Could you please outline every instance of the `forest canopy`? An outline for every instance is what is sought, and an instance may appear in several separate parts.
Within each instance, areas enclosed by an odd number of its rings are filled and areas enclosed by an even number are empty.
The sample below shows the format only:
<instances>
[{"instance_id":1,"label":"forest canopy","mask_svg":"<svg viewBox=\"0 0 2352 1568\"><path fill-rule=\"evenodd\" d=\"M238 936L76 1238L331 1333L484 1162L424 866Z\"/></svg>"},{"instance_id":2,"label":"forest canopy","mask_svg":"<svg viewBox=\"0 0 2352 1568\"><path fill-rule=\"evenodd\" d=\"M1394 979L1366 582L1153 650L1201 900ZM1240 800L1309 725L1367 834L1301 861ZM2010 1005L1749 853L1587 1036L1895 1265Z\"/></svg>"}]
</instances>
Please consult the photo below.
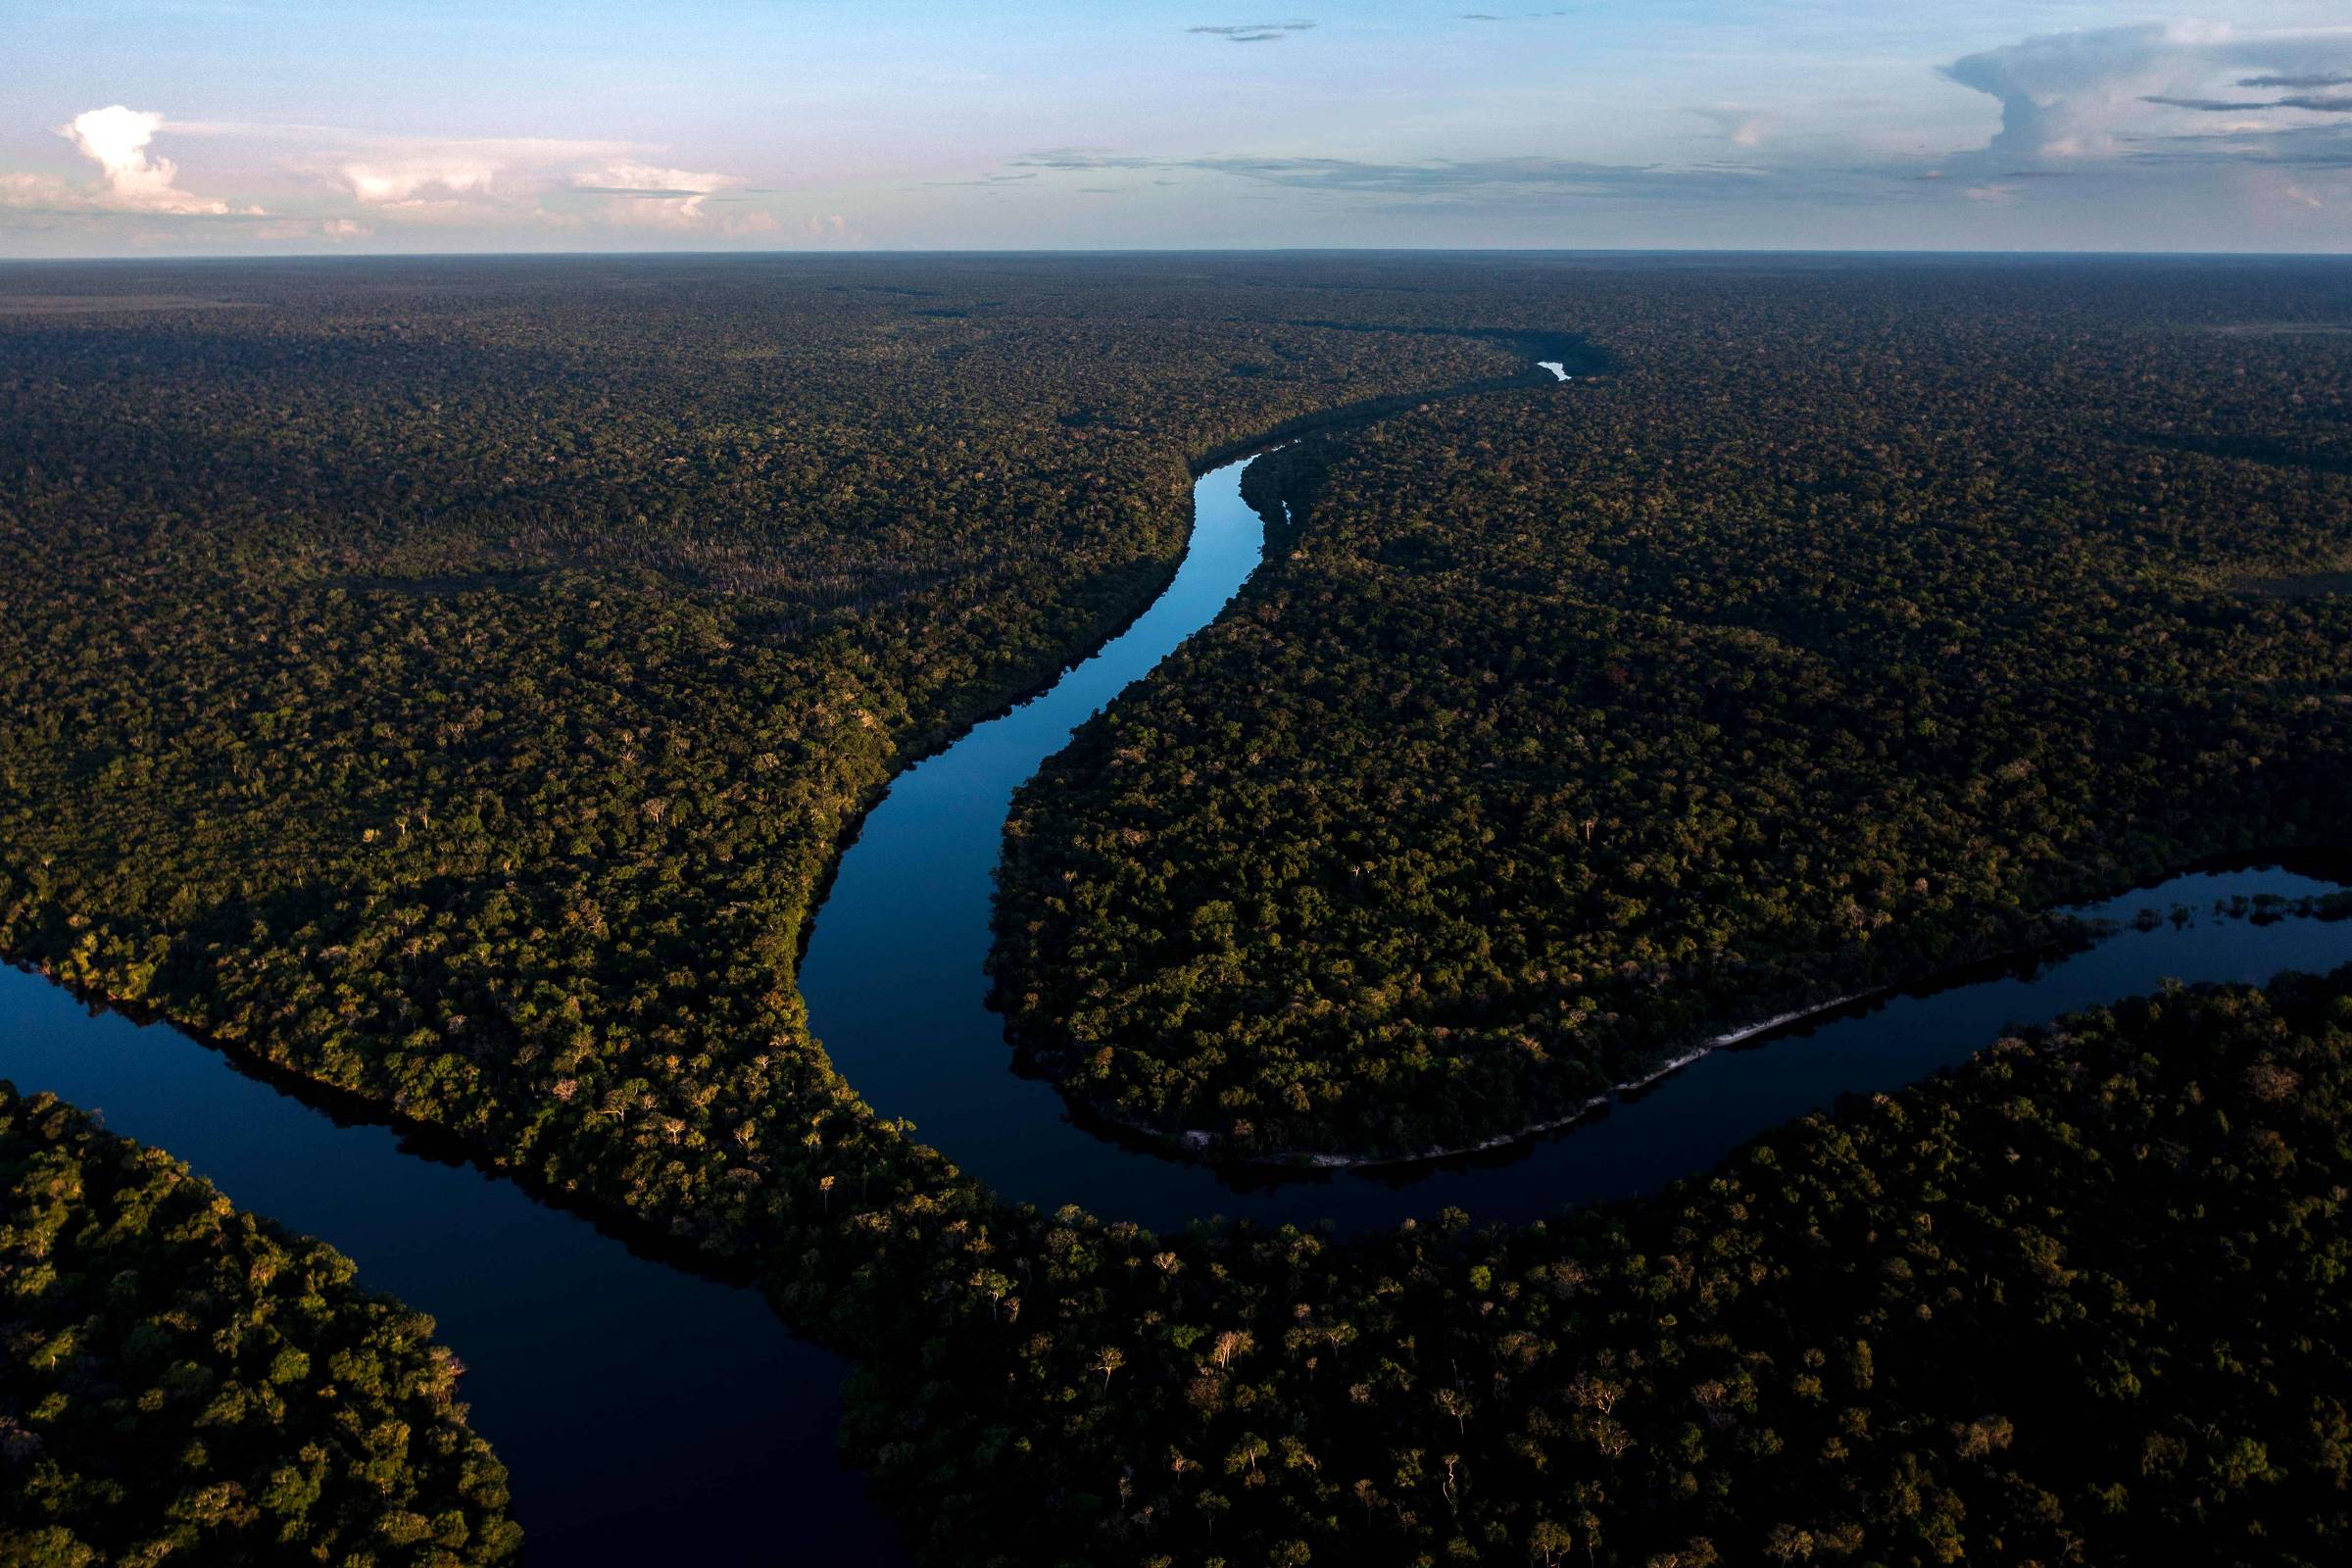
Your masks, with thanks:
<instances>
[{"instance_id":1,"label":"forest canopy","mask_svg":"<svg viewBox=\"0 0 2352 1568\"><path fill-rule=\"evenodd\" d=\"M2352 319L2340 265L1421 257L974 258L10 268L0 291L78 302L0 321L0 953L466 1142L487 1161L761 1277L787 1322L857 1358L850 1440L933 1561L1558 1563L2333 1560L2345 1526L2341 1109L2351 979L2153 1001L2002 1048L1954 1077L1785 1130L1659 1200L1506 1229L1446 1213L1378 1238L1211 1225L1160 1236L1116 1216L1007 1205L833 1070L794 990L798 943L839 846L894 770L1120 625L1172 570L1192 469L1281 432L1312 436L1250 481L1292 509L1271 567L1218 625L1107 713L1021 801L1004 885L998 974L1023 1042L1079 1099L1152 1130L1209 1126L1237 1152L1412 1147L1540 1113L1718 1023L2044 935L2033 911L2221 851L2340 839L2346 776L2347 340L2236 326ZM1585 342L1605 374L1563 387L1525 372L1528 345Z\"/></svg>"},{"instance_id":2,"label":"forest canopy","mask_svg":"<svg viewBox=\"0 0 2352 1568\"><path fill-rule=\"evenodd\" d=\"M2051 905L2114 893L2210 856L2341 843L2352 809L2352 596L2330 590L2352 554L2352 338L2210 331L2213 312L2352 311L2342 270L2298 274L2283 298L2193 269L2115 269L2092 290L2052 265L1844 272L1590 284L1563 318L1607 346L1609 374L1444 402L1262 459L1257 492L1290 522L1242 602L1094 722L1025 789L1008 830L995 968L1021 1041L1075 1099L1128 1127L1207 1137L1222 1155L1401 1154L1476 1143L1548 1121L1735 1025L2052 939Z\"/></svg>"},{"instance_id":3,"label":"forest canopy","mask_svg":"<svg viewBox=\"0 0 2352 1568\"><path fill-rule=\"evenodd\" d=\"M104 1132L80 1111L0 1081L0 1555L25 1568L163 1562L323 1562L351 1568L450 1568L511 1560L521 1534L506 1517L506 1472L466 1421L457 1356L434 1341L432 1320L360 1285L348 1257L244 1211L172 1156Z\"/></svg>"},{"instance_id":4,"label":"forest canopy","mask_svg":"<svg viewBox=\"0 0 2352 1568\"><path fill-rule=\"evenodd\" d=\"M1840 1564L2317 1565L2341 1560L2352 1529L2352 1336L2341 1284L2352 1257L2345 1195L2352 1178L2352 968L2256 990L2175 991L1998 1042L1962 1067L1898 1094L1861 1097L1775 1131L1653 1199L1580 1210L1533 1227L1482 1227L1458 1211L1350 1244L1298 1231L1168 1239L1072 1220L1057 1231L1014 1323L985 1313L852 1386L860 1434L885 1482L917 1501L943 1561L1175 1563ZM1054 1513L1026 1520L1013 1497L1053 1497Z\"/></svg>"}]
</instances>

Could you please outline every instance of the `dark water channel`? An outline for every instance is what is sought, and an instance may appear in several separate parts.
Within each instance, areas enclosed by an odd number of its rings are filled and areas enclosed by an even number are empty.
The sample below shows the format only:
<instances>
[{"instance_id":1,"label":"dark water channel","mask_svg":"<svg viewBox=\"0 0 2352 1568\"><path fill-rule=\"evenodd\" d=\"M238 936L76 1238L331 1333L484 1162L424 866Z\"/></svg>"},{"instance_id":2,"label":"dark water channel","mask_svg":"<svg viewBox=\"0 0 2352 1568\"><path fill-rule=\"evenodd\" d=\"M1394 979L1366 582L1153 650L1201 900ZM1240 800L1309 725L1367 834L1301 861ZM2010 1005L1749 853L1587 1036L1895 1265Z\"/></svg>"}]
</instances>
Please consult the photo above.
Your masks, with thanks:
<instances>
[{"instance_id":1,"label":"dark water channel","mask_svg":"<svg viewBox=\"0 0 2352 1568\"><path fill-rule=\"evenodd\" d=\"M1645 1191L1706 1165L1749 1136L1848 1091L1895 1088L1984 1046L2004 1028L2182 980L2249 980L2352 961L2352 922L2219 920L2207 912L2218 898L2323 894L2338 884L2276 867L2188 875L2083 912L2117 920L2182 903L2200 911L2193 923L2128 929L2066 958L1847 1009L1707 1056L1572 1129L1475 1156L1405 1168L1267 1175L1172 1161L1075 1124L1052 1087L1011 1073L1000 1017L986 1008L991 881L1010 795L1083 721L1214 617L1260 560L1262 523L1241 500L1239 462L1199 480L1192 546L1171 587L1131 628L1039 696L903 773L865 823L818 915L800 978L815 1032L863 1098L1013 1200L1137 1219L1165 1230L1210 1213L1377 1229L1452 1204L1485 1218L1529 1218L1565 1204ZM906 1554L832 1454L843 1362L788 1335L758 1295L641 1256L586 1220L377 1124L348 1120L253 1077L179 1032L87 1009L38 975L0 967L0 1075L103 1112L108 1126L182 1157L244 1206L327 1241L357 1259L363 1281L432 1314L464 1362L474 1423L508 1463L533 1564L891 1562Z\"/></svg>"},{"instance_id":2,"label":"dark water channel","mask_svg":"<svg viewBox=\"0 0 2352 1568\"><path fill-rule=\"evenodd\" d=\"M1172 1159L1074 1119L1051 1083L1014 1075L1001 1016L987 1009L992 880L1011 794L1079 725L1207 623L1243 584L1263 552L1263 524L1239 492L1243 462L1214 470L1196 482L1193 543L1173 584L1143 618L1045 693L902 773L865 822L817 916L799 979L813 1029L842 1072L882 1115L912 1119L919 1137L1007 1197L1051 1209L1069 1202L1164 1231L1214 1213L1271 1223L1333 1219L1344 1232L1381 1228L1453 1204L1481 1218L1531 1219L1567 1204L1643 1192L1704 1167L1752 1135L1848 1092L1896 1088L1989 1044L2003 1028L2153 990L2164 981L2251 981L2352 961L2352 923L2292 917L2259 924L2211 916L2215 900L2273 895L2288 900L2334 891L2338 884L2274 866L2192 874L2079 911L2088 918L2129 922L2141 908L2202 910L2191 925L2121 930L2083 953L1809 1020L1712 1054L1567 1130L1472 1156L1403 1167L1298 1172L1218 1168Z\"/></svg>"},{"instance_id":3,"label":"dark water channel","mask_svg":"<svg viewBox=\"0 0 2352 1568\"><path fill-rule=\"evenodd\" d=\"M507 1465L528 1564L559 1568L662 1564L894 1563L911 1560L833 1453L844 1361L788 1334L757 1291L708 1280L644 1255L576 1215L381 1125L346 1120L250 1075L179 1031L87 1008L43 976L0 965L0 1076L102 1113L107 1127L183 1158L241 1206L326 1241L356 1260L361 1283L431 1314L467 1370L461 1386L474 1425Z\"/></svg>"}]
</instances>

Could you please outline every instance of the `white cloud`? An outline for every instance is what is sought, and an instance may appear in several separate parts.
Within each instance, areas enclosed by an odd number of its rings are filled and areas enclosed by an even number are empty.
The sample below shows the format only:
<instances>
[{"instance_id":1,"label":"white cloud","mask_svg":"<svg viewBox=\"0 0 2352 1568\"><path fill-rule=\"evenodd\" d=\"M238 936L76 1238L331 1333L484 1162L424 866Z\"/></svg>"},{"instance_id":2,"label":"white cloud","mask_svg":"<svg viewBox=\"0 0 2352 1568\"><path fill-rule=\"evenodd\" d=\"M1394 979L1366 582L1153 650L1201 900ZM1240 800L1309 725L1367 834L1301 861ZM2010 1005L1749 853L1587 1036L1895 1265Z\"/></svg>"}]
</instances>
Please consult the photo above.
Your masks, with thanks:
<instances>
[{"instance_id":1,"label":"white cloud","mask_svg":"<svg viewBox=\"0 0 2352 1568\"><path fill-rule=\"evenodd\" d=\"M751 215L727 218L707 208L710 197L747 186L746 176L648 163L629 144L554 138L481 138L458 140L377 139L337 152L310 155L300 166L339 187L369 213L385 220L442 225L494 217L564 228L590 222L612 226L732 233L751 232ZM588 197L595 204L585 213L552 198Z\"/></svg>"},{"instance_id":2,"label":"white cloud","mask_svg":"<svg viewBox=\"0 0 2352 1568\"><path fill-rule=\"evenodd\" d=\"M743 176L712 172L700 172L618 159L574 176L574 186L583 189L609 188L626 193L667 196L698 196L742 186L748 182Z\"/></svg>"},{"instance_id":3,"label":"white cloud","mask_svg":"<svg viewBox=\"0 0 2352 1568\"><path fill-rule=\"evenodd\" d=\"M2281 84L2330 81L2352 67L2352 27L2240 34L2227 25L2180 21L2038 36L1966 57L1944 68L1946 77L2000 100L2002 124L1984 150L1997 157L2035 161L2094 160L2134 154L2152 139L2210 139L2217 148L2225 138L2290 132L2326 111L2324 96L2277 91Z\"/></svg>"},{"instance_id":4,"label":"white cloud","mask_svg":"<svg viewBox=\"0 0 2352 1568\"><path fill-rule=\"evenodd\" d=\"M472 138L359 137L343 132L318 130L319 139L346 143L340 148L302 156L294 166L338 187L365 207L375 209L430 209L450 205L517 205L570 183L575 172L627 155L627 144L560 138Z\"/></svg>"},{"instance_id":5,"label":"white cloud","mask_svg":"<svg viewBox=\"0 0 2352 1568\"><path fill-rule=\"evenodd\" d=\"M272 241L312 240L322 239L339 243L372 236L373 228L350 219L335 218L314 220L289 219L272 221L259 226L253 232L258 239Z\"/></svg>"},{"instance_id":6,"label":"white cloud","mask_svg":"<svg viewBox=\"0 0 2352 1568\"><path fill-rule=\"evenodd\" d=\"M352 195L363 204L379 205L406 203L435 196L445 198L492 195L501 164L489 156L457 152L424 154L381 160L345 162L337 171Z\"/></svg>"},{"instance_id":7,"label":"white cloud","mask_svg":"<svg viewBox=\"0 0 2352 1568\"><path fill-rule=\"evenodd\" d=\"M621 159L573 175L573 189L608 199L601 215L608 220L636 226L680 228L693 227L707 218L705 203L710 195L747 185L745 176L675 169Z\"/></svg>"},{"instance_id":8,"label":"white cloud","mask_svg":"<svg viewBox=\"0 0 2352 1568\"><path fill-rule=\"evenodd\" d=\"M1694 108L1691 112L1715 123L1730 144L1742 148L1754 148L1762 145L1770 134L1771 124L1767 118L1757 112L1734 106L1721 105Z\"/></svg>"},{"instance_id":9,"label":"white cloud","mask_svg":"<svg viewBox=\"0 0 2352 1568\"><path fill-rule=\"evenodd\" d=\"M163 114L116 105L84 112L55 131L100 167L101 185L80 185L55 175L0 172L0 206L77 212L104 212L172 216L229 216L233 210L226 202L194 194L176 186L177 165L148 151L158 131L168 127ZM259 215L259 208L245 208L243 215Z\"/></svg>"},{"instance_id":10,"label":"white cloud","mask_svg":"<svg viewBox=\"0 0 2352 1568\"><path fill-rule=\"evenodd\" d=\"M2204 71L2195 34L2180 35L2162 24L2149 24L2089 31L2038 36L1963 58L1944 69L1950 79L1999 99L2003 123L1988 147L1995 153L2026 159L2072 158L2116 152L2119 125L2148 119L2144 101L2150 96L2192 88Z\"/></svg>"},{"instance_id":11,"label":"white cloud","mask_svg":"<svg viewBox=\"0 0 2352 1568\"><path fill-rule=\"evenodd\" d=\"M19 172L0 172L0 207L26 209L62 209L93 205L90 193L55 176Z\"/></svg>"},{"instance_id":12,"label":"white cloud","mask_svg":"<svg viewBox=\"0 0 2352 1568\"><path fill-rule=\"evenodd\" d=\"M149 155L148 146L165 123L164 115L116 105L84 112L57 131L100 167L109 192L118 205L141 211L216 216L228 213L227 204L176 189L177 167L171 159Z\"/></svg>"}]
</instances>

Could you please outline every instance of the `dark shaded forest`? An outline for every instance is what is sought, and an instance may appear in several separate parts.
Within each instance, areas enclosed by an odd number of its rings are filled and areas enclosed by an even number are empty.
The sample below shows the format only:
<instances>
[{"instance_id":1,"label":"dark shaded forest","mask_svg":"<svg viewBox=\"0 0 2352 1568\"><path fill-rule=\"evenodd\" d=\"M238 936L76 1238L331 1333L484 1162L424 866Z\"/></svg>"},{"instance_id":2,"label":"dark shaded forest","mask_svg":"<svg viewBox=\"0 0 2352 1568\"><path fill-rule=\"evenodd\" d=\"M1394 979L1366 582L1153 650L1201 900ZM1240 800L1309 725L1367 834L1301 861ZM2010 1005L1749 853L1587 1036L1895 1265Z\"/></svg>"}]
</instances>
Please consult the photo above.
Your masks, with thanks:
<instances>
[{"instance_id":1,"label":"dark shaded forest","mask_svg":"<svg viewBox=\"0 0 2352 1568\"><path fill-rule=\"evenodd\" d=\"M511 1560L521 1534L506 1517L506 1473L466 1424L457 1356L432 1341L432 1320L357 1285L348 1257L235 1208L219 1190L165 1153L105 1133L74 1108L0 1085L0 1560L26 1568L121 1563L306 1561L447 1568Z\"/></svg>"},{"instance_id":2,"label":"dark shaded forest","mask_svg":"<svg viewBox=\"0 0 2352 1568\"><path fill-rule=\"evenodd\" d=\"M1227 1155L1396 1154L1471 1143L1549 1119L1733 1024L2054 938L2038 911L2174 870L2201 856L2341 841L2352 742L2352 600L2321 587L2352 558L2352 354L2338 341L2203 330L2213 298L2159 271L2127 272L2093 293L2040 275L1975 269L1928 287L1909 270L1819 283L1745 277L1701 288L1595 289L1615 370L1550 399L1507 392L1446 403L1269 458L1258 487L1299 520L1238 607L1092 726L1026 790L1011 826L999 913L1001 996L1031 1051L1075 1096L1129 1126L1208 1133ZM2352 309L2342 277L2333 290L2274 303L2249 286L2239 310Z\"/></svg>"},{"instance_id":3,"label":"dark shaded forest","mask_svg":"<svg viewBox=\"0 0 2352 1568\"><path fill-rule=\"evenodd\" d=\"M9 270L5 289L76 303L0 319L0 952L467 1141L493 1162L764 1276L786 1322L858 1357L850 1443L937 1562L1953 1561L2326 1560L2341 1549L2346 1381L2333 1351L2347 982L2153 1003L1999 1052L1953 1079L1785 1132L1658 1202L1497 1233L1454 1214L1365 1242L1204 1224L1181 1236L1004 1204L832 1072L792 987L797 943L836 848L892 771L1131 616L1173 567L1192 465L1350 409L1389 416L1299 447L1261 478L1299 508L1276 568L1024 798L999 969L1027 1039L1085 1096L1152 1126L1213 1125L1244 1151L1450 1136L1569 1096L1717 1021L2045 935L2036 908L2225 847L2324 841L2342 818L2344 485L2346 350L2325 336L2208 329L2352 316L2339 265L1235 259L451 263ZM1519 382L1527 334L1589 341L1607 374L1569 388Z\"/></svg>"},{"instance_id":4,"label":"dark shaded forest","mask_svg":"<svg viewBox=\"0 0 2352 1568\"><path fill-rule=\"evenodd\" d=\"M929 1347L921 1382L897 1361L854 1392L880 1471L938 1515L945 1557L1021 1528L997 1561L1617 1563L1678 1568L1716 1563L2318 1564L2340 1559L2352 1522L2352 1378L2341 1282L2352 1255L2344 1194L2352 1166L2352 969L2272 988L2169 993L1994 1045L1963 1068L1897 1095L1858 1098L1776 1132L1656 1198L1496 1230L1455 1211L1354 1245L1298 1232L1159 1239L1073 1219L1054 1234L1016 1320L986 1312ZM1024 1526L1007 1507L1043 1488L1054 1511Z\"/></svg>"},{"instance_id":5,"label":"dark shaded forest","mask_svg":"<svg viewBox=\"0 0 2352 1568\"><path fill-rule=\"evenodd\" d=\"M218 271L253 310L10 318L0 339L0 462L11 475L0 519L11 604L0 645L0 943L114 999L141 1003L296 1070L553 1162L567 1182L606 1146L655 1154L637 1179L660 1184L676 1145L776 1098L768 1074L824 1073L802 1033L790 968L815 885L854 816L907 755L1028 686L1147 602L1181 551L1188 457L1320 409L1515 368L1502 349L1468 339L1188 320L1205 302L1046 268L962 280L739 262L640 268L580 262Z\"/></svg>"}]
</instances>

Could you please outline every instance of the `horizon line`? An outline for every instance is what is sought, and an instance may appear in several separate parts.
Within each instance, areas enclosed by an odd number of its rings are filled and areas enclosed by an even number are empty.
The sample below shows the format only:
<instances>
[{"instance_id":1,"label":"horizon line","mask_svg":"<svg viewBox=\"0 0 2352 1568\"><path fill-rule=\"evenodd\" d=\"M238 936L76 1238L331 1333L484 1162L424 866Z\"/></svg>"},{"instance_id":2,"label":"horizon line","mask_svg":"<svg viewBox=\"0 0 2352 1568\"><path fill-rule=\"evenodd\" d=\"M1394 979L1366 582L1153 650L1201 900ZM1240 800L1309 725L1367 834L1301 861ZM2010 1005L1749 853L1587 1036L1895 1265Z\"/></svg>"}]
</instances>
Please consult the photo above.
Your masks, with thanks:
<instances>
[{"instance_id":1,"label":"horizon line","mask_svg":"<svg viewBox=\"0 0 2352 1568\"><path fill-rule=\"evenodd\" d=\"M865 260L962 257L1347 256L1579 257L1835 257L2119 260L2123 259L2352 261L2352 250L2043 249L2020 247L1592 246L1320 246L942 247L858 249L694 250L668 248L628 250L273 251L229 256L201 254L148 255L0 256L0 268L101 265L173 265L227 266L267 262L337 263L452 261L682 260Z\"/></svg>"}]
</instances>

